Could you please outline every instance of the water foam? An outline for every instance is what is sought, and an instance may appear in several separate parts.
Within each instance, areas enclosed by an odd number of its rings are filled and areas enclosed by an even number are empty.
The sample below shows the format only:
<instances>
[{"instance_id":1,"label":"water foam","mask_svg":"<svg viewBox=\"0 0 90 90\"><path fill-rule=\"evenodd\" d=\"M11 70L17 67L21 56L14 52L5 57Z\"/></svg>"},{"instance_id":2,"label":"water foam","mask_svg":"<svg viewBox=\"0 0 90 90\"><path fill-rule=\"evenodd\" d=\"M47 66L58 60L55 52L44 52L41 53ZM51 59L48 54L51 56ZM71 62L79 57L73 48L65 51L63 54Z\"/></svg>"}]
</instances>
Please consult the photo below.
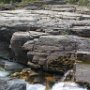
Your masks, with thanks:
<instances>
[{"instance_id":1,"label":"water foam","mask_svg":"<svg viewBox=\"0 0 90 90\"><path fill-rule=\"evenodd\" d=\"M88 90L85 88L79 87L78 84L77 84L73 82L59 82L61 83L57 83L52 87L53 88L49 90ZM45 90L45 86L40 84L36 84L32 85L34 84L30 85L32 84L27 84L27 90Z\"/></svg>"}]
</instances>

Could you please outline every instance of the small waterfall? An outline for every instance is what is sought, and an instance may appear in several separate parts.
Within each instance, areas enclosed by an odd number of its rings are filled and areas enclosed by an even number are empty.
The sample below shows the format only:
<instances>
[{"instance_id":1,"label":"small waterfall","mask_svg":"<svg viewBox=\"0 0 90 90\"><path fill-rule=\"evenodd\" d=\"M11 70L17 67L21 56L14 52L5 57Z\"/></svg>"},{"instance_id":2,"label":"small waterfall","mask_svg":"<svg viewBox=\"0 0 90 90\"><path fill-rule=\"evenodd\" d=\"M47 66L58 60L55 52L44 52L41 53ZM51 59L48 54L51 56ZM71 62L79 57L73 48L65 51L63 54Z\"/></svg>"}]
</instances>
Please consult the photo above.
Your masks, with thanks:
<instances>
[{"instance_id":1,"label":"small waterfall","mask_svg":"<svg viewBox=\"0 0 90 90\"><path fill-rule=\"evenodd\" d=\"M10 73L10 72L5 70L4 68L0 67L0 77L7 77Z\"/></svg>"},{"instance_id":2,"label":"small waterfall","mask_svg":"<svg viewBox=\"0 0 90 90\"><path fill-rule=\"evenodd\" d=\"M49 90L88 90L85 88L83 88L79 86L79 85L74 82L57 82L59 83L55 83L52 87L51 89L46 89ZM30 84L26 82L26 90L45 90L46 88L46 86L41 84ZM6 71L2 70L1 72L0 70L0 77L5 77L9 75L10 73ZM65 73L64 78L63 76L62 81L66 81L65 80L67 76L71 71L70 69L69 71Z\"/></svg>"},{"instance_id":3,"label":"small waterfall","mask_svg":"<svg viewBox=\"0 0 90 90\"><path fill-rule=\"evenodd\" d=\"M5 77L9 75L10 73L6 71L0 71L0 77Z\"/></svg>"},{"instance_id":4,"label":"small waterfall","mask_svg":"<svg viewBox=\"0 0 90 90\"><path fill-rule=\"evenodd\" d=\"M40 84L34 84L36 85L31 84L31 85L27 83L27 89L25 90L45 90L45 86Z\"/></svg>"},{"instance_id":5,"label":"small waterfall","mask_svg":"<svg viewBox=\"0 0 90 90\"><path fill-rule=\"evenodd\" d=\"M61 83L57 83L52 87L53 88L48 90L88 90L85 88L79 87L79 85L73 82L59 82ZM45 86L40 84L35 84L33 85L27 84L27 90L45 90Z\"/></svg>"},{"instance_id":6,"label":"small waterfall","mask_svg":"<svg viewBox=\"0 0 90 90\"><path fill-rule=\"evenodd\" d=\"M79 87L78 84L77 84L73 82L59 82L61 83L56 83L52 88L52 90L88 90L85 88Z\"/></svg>"}]
</instances>

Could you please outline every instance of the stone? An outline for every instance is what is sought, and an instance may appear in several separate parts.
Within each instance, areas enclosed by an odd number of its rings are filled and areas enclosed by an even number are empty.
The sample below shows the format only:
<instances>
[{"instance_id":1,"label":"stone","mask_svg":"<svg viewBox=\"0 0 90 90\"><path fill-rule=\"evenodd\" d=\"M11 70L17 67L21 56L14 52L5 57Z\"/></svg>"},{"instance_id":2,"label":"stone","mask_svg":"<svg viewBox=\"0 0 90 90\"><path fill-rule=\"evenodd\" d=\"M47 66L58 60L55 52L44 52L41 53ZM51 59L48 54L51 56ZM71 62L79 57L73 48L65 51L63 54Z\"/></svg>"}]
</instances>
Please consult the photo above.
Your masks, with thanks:
<instances>
[{"instance_id":1,"label":"stone","mask_svg":"<svg viewBox=\"0 0 90 90\"><path fill-rule=\"evenodd\" d=\"M72 28L71 27L71 32L72 34L84 37L90 37L90 26L77 26Z\"/></svg>"},{"instance_id":2,"label":"stone","mask_svg":"<svg viewBox=\"0 0 90 90\"><path fill-rule=\"evenodd\" d=\"M0 57L9 58L10 58L10 50L8 46L9 46L9 43L8 43L4 41L0 41Z\"/></svg>"},{"instance_id":3,"label":"stone","mask_svg":"<svg viewBox=\"0 0 90 90\"><path fill-rule=\"evenodd\" d=\"M11 39L11 46L12 50L14 53L14 55L17 61L18 60L20 63L22 61L23 64L26 64L27 63L27 59L26 52L25 51L21 49L23 44L30 39L29 33L28 32L24 33L24 32L17 33L18 32L14 33ZM32 38L32 37L31 36L31 38ZM12 49L12 47L13 47L13 48Z\"/></svg>"},{"instance_id":4,"label":"stone","mask_svg":"<svg viewBox=\"0 0 90 90\"><path fill-rule=\"evenodd\" d=\"M85 62L90 62L90 52L80 51L78 51L77 54L77 59Z\"/></svg>"},{"instance_id":5,"label":"stone","mask_svg":"<svg viewBox=\"0 0 90 90\"><path fill-rule=\"evenodd\" d=\"M9 44L12 51L13 55L10 55L15 59L11 59L14 60L19 63L27 65L29 64L29 66L34 68L37 69L49 70L46 66L50 67L51 63L48 66L48 62L54 62L58 58L60 57L69 55L68 59L69 57L70 59L71 54L75 54L73 56L77 53L79 59L84 60L80 57L82 56L84 59L88 59L89 61L90 43L89 37L90 21L90 17L89 13L87 14L77 13L79 7L78 6L66 5L57 5L57 2L60 3L64 2L61 0L60 1L56 0L47 1L45 0L44 2L48 3L44 10L43 9L35 10L29 10L21 9L23 10L4 11L0 11L1 14L0 15L1 20L0 21L0 41L4 41L6 44L7 42L10 43L6 46L9 48ZM58 64L57 69L54 69L52 64L50 71L51 69L54 71L59 71L60 68ZM43 1L39 2L35 2L35 3L39 3L39 5L43 5ZM48 5L49 3L53 3L52 4L56 3L56 5ZM0 48L1 51L3 49L1 48ZM4 49L6 47L5 45ZM63 70L66 71L66 70L67 69Z\"/></svg>"},{"instance_id":6,"label":"stone","mask_svg":"<svg viewBox=\"0 0 90 90\"><path fill-rule=\"evenodd\" d=\"M87 64L83 63L77 63L76 66L76 79L77 83L79 81L83 82L82 81L90 83L90 71L89 73L90 68L90 64L88 62Z\"/></svg>"},{"instance_id":7,"label":"stone","mask_svg":"<svg viewBox=\"0 0 90 90\"><path fill-rule=\"evenodd\" d=\"M11 42L14 42L12 43L14 44L11 43L11 48L16 50L17 49L19 48L20 51L26 53L23 55L26 55L27 61L26 59L27 65L28 63L31 67L39 69L40 68L45 69L43 70L48 70L50 69L46 68L47 64L49 67L51 65L48 65L47 62L52 61L52 62L61 56L62 56L66 55L65 56L69 55L69 59L71 54L75 55L77 52L78 59L79 59L81 60L85 59L89 60L89 55L85 54L86 55L82 54L84 58L82 59L82 58L80 59L80 54L79 52L83 51L84 52L90 52L89 47L90 49L89 45L90 46L89 44L90 40L87 38L71 35L50 35L45 33L30 31L31 32L26 32L24 33L23 31L23 35L21 34L22 32L14 33L14 34L18 35L18 39L16 35L16 37L15 41L16 40L17 42L19 38L19 42L21 40L22 42L22 38L26 38L25 35L29 37L29 39L28 39L24 42L22 43L21 41L22 44L19 43L14 41L13 38L15 36L12 36ZM22 54L19 52L17 51L15 52L20 54L19 57L20 57L18 61L17 59L17 62L23 63L23 61L20 61L22 57ZM15 43L17 44L15 47ZM44 63L44 67L42 67L43 65ZM20 36L22 35L22 37ZM24 64L26 64L25 62ZM56 71L58 71L57 69ZM55 69L54 70L55 72Z\"/></svg>"},{"instance_id":8,"label":"stone","mask_svg":"<svg viewBox=\"0 0 90 90\"><path fill-rule=\"evenodd\" d=\"M13 79L13 80L9 78L0 78L0 90L26 90L26 83L22 80L17 79Z\"/></svg>"},{"instance_id":9,"label":"stone","mask_svg":"<svg viewBox=\"0 0 90 90\"><path fill-rule=\"evenodd\" d=\"M24 67L25 69L25 66L17 63L12 62L5 60L7 61L3 60L0 60L0 66L2 66L5 70L13 72L15 71L19 71L23 69Z\"/></svg>"}]
</instances>

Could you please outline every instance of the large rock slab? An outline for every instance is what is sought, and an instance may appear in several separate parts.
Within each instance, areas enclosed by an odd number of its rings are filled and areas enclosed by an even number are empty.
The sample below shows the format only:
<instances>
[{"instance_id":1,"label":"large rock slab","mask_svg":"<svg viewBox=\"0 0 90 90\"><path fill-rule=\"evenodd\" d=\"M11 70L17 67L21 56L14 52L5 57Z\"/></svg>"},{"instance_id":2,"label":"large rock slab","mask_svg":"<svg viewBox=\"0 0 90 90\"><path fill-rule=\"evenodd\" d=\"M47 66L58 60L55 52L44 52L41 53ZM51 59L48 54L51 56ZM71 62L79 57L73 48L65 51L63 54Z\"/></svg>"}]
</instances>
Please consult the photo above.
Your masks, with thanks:
<instances>
[{"instance_id":1,"label":"large rock slab","mask_svg":"<svg viewBox=\"0 0 90 90\"><path fill-rule=\"evenodd\" d=\"M90 68L90 64L78 63L76 66L76 79L77 83L79 81L84 81L90 83L90 71L89 73Z\"/></svg>"},{"instance_id":2,"label":"large rock slab","mask_svg":"<svg viewBox=\"0 0 90 90\"><path fill-rule=\"evenodd\" d=\"M1 14L0 15L1 20L0 21L0 37L5 40L8 41L9 41L13 33L19 31L37 31L44 32L48 30L50 30L47 32L51 31L49 32L55 33L56 30L58 35L62 34L61 32L66 31L63 34L67 34L67 32L71 31L68 29L73 29L73 30L75 29L70 27L74 24L73 23L80 21L79 23L82 24L82 22L87 22L85 23L87 24L83 24L84 27L88 25L85 25L88 24L90 21L90 15L82 14L75 13L75 11L72 13L67 11L63 12L62 11L42 10L26 10L22 9L24 10L20 10L6 11L0 11ZM54 7L62 8L76 8L73 6L69 7L64 5L65 6L60 5L62 6L56 6ZM85 35L83 31L84 37L85 36L86 32ZM78 27L79 29L82 27ZM81 34L83 33L81 32L80 32ZM53 7L55 6L51 6ZM58 27L58 31L57 29Z\"/></svg>"},{"instance_id":3,"label":"large rock slab","mask_svg":"<svg viewBox=\"0 0 90 90\"><path fill-rule=\"evenodd\" d=\"M0 21L0 39L1 41L5 40L5 42L10 42L10 46L13 53L14 59L18 62L27 65L28 60L30 65L31 64L40 68L42 68L45 62L46 62L46 66L49 60L53 61L54 60L55 60L61 56L68 56L70 57L70 54L75 54L77 50L77 52L90 52L90 41L89 39L90 35L89 32L90 34L89 28L90 30L90 15L74 12L77 10L77 7L72 6L70 7L60 5L62 6L55 6L56 10L49 10L51 9L45 10L29 10L21 9L23 10L4 11L0 11L1 14L0 15L1 20ZM82 54L84 57L85 59L90 56L89 55L82 53L76 53L78 54ZM77 55L79 59L81 59L80 56L81 55ZM56 9L59 9L62 8L60 11ZM53 9L54 6L50 7ZM68 10L66 9L67 7L68 9ZM22 32L19 31L24 31ZM72 35L77 35L75 36ZM86 38L87 36L88 38ZM11 38L11 42L10 40ZM69 55L67 55L68 53ZM8 46L9 48L9 45Z\"/></svg>"},{"instance_id":4,"label":"large rock slab","mask_svg":"<svg viewBox=\"0 0 90 90\"><path fill-rule=\"evenodd\" d=\"M84 38L76 36L70 35L50 35L46 33L35 32L31 31L30 33L30 31L22 34L22 32L14 33L11 40L11 46L12 50L16 50L14 52L16 56L17 54L17 62L19 62L25 64L30 63L28 64L34 68L41 68L45 70L50 70L48 69L52 70L49 68L48 68L50 65L52 61L52 64L55 60L59 62L60 61L61 61L60 57L67 58L69 58L70 59L73 54L75 59L75 54L77 54L77 57L79 60L87 59L89 62L89 57L90 55L82 52L90 52L90 40L88 38ZM28 35L29 38L25 40L25 39ZM54 71L58 71L60 70L55 70L51 69ZM82 57L79 56L81 55L83 56L83 59L82 58ZM56 67L60 67L58 64ZM23 57L25 55L26 59ZM22 39L23 37L23 41ZM23 55L22 57L22 53ZM79 53L80 52L82 53ZM65 56L67 57L64 57Z\"/></svg>"},{"instance_id":5,"label":"large rock slab","mask_svg":"<svg viewBox=\"0 0 90 90\"><path fill-rule=\"evenodd\" d=\"M39 69L37 68L42 68L44 70L58 71L59 73L61 66L60 68L59 64L54 67L51 64L55 63L54 62L54 61L59 62L63 64L63 63L68 66L71 66L65 69L64 70L65 73L66 69L71 69L69 68L73 67L73 65L74 61L72 60L70 60L70 63L69 63L70 53L74 53L73 54L75 53L76 46L75 48L76 42L76 41L75 37L66 35L64 36L58 36L48 35L46 34L42 36L43 33L39 34L41 33L38 33L38 32L33 34L32 32L28 32L30 33L30 38L31 36L33 37L34 35L34 38L28 41L27 39L26 43L23 43L22 38L26 39L24 38L25 34L24 32L24 36L20 38L20 37L22 33L20 32L21 33L17 32L19 33L14 33L14 37L15 36L19 35L17 39L17 36L14 40L13 37L13 35L11 41L11 46L12 50L16 50L14 51L16 54L17 56L18 54L17 61L18 62L22 63L27 64L25 63L24 63L23 58L19 56L23 56L22 55L20 52L20 51L22 52L24 49L24 53L27 52L26 54L23 54L26 55L27 59L28 60L24 59L25 60L26 60L31 67L35 68ZM64 61L61 60L65 58L67 61L68 59L68 63L65 64ZM38 35L39 35L39 37L35 37L35 34ZM16 51L17 48L19 48L19 51ZM53 69L56 67L58 69ZM20 42L23 44L18 43ZM62 59L60 57L61 55ZM18 40L19 38L19 42ZM50 67L50 66L51 65L51 68ZM64 68L63 66L62 68ZM65 56L67 57L64 57Z\"/></svg>"}]
</instances>

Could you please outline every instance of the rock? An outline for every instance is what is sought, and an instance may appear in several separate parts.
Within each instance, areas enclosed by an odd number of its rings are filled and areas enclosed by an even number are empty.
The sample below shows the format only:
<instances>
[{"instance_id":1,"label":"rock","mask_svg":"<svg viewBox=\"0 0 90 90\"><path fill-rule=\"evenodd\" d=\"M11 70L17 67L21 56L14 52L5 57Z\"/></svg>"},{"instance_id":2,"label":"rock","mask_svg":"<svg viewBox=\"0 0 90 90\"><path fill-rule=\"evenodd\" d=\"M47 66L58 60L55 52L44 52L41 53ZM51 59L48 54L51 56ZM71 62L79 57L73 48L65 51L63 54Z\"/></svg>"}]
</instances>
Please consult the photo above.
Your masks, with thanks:
<instances>
[{"instance_id":1,"label":"rock","mask_svg":"<svg viewBox=\"0 0 90 90\"><path fill-rule=\"evenodd\" d=\"M90 26L77 26L72 28L71 27L71 32L72 34L84 37L90 37Z\"/></svg>"},{"instance_id":2,"label":"rock","mask_svg":"<svg viewBox=\"0 0 90 90\"><path fill-rule=\"evenodd\" d=\"M20 64L8 61L2 60L0 60L0 66L2 66L5 70L14 72L15 71L19 71L23 69L24 67L25 69L25 66Z\"/></svg>"},{"instance_id":3,"label":"rock","mask_svg":"<svg viewBox=\"0 0 90 90\"><path fill-rule=\"evenodd\" d=\"M80 51L78 51L77 54L77 59L85 62L90 62L90 52Z\"/></svg>"},{"instance_id":4,"label":"rock","mask_svg":"<svg viewBox=\"0 0 90 90\"><path fill-rule=\"evenodd\" d=\"M11 41L12 42L14 43L14 46L11 42L12 49L20 48L18 49L25 52L23 53L26 53L27 60L25 61L33 68L38 69L42 68L41 69L45 70L49 71L47 70L55 71L59 71L59 67L61 66L57 65L57 70L53 66L52 64L51 68L52 67L51 69L50 67L51 63L50 64L47 62L51 61L49 62L55 63L54 61L63 56L68 56L68 61L70 57L71 58L72 55L76 55L74 54L77 53L78 57L78 59L83 60L81 59L80 59L79 55L80 54L76 52L87 51L90 52L90 47L89 47L90 45L89 44L90 40L88 38L84 38L76 36L70 35L60 35L54 36L56 35L50 35L45 33L45 34L38 32L28 32L31 34L29 34L32 39L30 41L30 39L28 40L27 38L26 42L25 42L21 44L17 42L14 42L18 40L17 37L15 41L13 39L13 35ZM22 32L18 32L18 35L19 41L21 40L21 42L23 37L25 39L25 34L24 32L24 37L23 35L21 39L21 33ZM20 58L18 62L18 58L17 57L17 62L23 63L23 61L20 61L21 60L22 60L20 56L19 56ZM86 57L83 59L88 59L89 55L85 55L84 57ZM15 52L20 54L20 52L17 51ZM58 62L62 60L60 58ZM17 44L15 47L15 43ZM16 32L14 35L17 34ZM75 57L76 56L72 57L75 58ZM64 61L63 63L65 63ZM22 57L22 54L21 55Z\"/></svg>"},{"instance_id":5,"label":"rock","mask_svg":"<svg viewBox=\"0 0 90 90\"><path fill-rule=\"evenodd\" d=\"M16 79L12 79L14 80L7 78L0 78L0 89L3 90L26 90L26 83L22 80Z\"/></svg>"},{"instance_id":6,"label":"rock","mask_svg":"<svg viewBox=\"0 0 90 90\"><path fill-rule=\"evenodd\" d=\"M77 51L78 59L83 60L81 59L80 58L79 52L83 51L84 53L85 51L88 52L86 51L90 52L89 47L90 49L89 45L90 46L89 44L90 40L88 38L84 38L76 36L68 35L60 35L62 36L57 35L57 36L46 34L44 35L46 36L43 36L44 34L42 34L37 37L38 34L40 34L39 32L35 32L36 34L35 36L35 34L31 32L30 35L31 36L34 38L31 40L27 40L27 42L22 44L23 45L18 46L20 45L16 46L16 48L19 47L23 47L19 49L23 50L27 50L28 51L27 54L27 59L28 57L27 61L30 66L36 68L44 68L44 69L46 68L41 66L46 63L47 66L47 62L51 60L52 61L56 60L59 57L63 55L64 56L65 54L65 57L68 53L69 55L71 54L75 54L76 52L74 51ZM84 55L84 59L88 59L89 55L86 55L82 54ZM13 48L14 48L13 44L12 47ZM21 61L20 63L22 63ZM19 36L19 33L18 34ZM23 37L24 39L24 36Z\"/></svg>"},{"instance_id":7,"label":"rock","mask_svg":"<svg viewBox=\"0 0 90 90\"><path fill-rule=\"evenodd\" d=\"M41 33L41 32L34 32L34 31L31 31L31 32L17 32L13 34L12 38L11 38L11 47L14 53L15 52L15 57L17 61L21 62L21 63L26 64L27 63L27 53L26 52L29 49L30 50L30 49L33 49L33 45L36 40L36 39L43 35L44 36L44 35L48 35L44 33ZM29 42L29 40L31 41ZM24 55L22 56L22 55ZM32 44L32 45L31 44ZM31 46L30 45L31 45ZM31 47L32 46L32 47Z\"/></svg>"},{"instance_id":8,"label":"rock","mask_svg":"<svg viewBox=\"0 0 90 90\"><path fill-rule=\"evenodd\" d=\"M27 63L27 59L26 52L25 51L21 49L23 44L27 41L30 40L28 39L32 39L32 37L30 38L29 33L27 32L23 33L25 32L19 32L21 33L15 32L17 33L14 33L11 39L11 46L13 53L14 51L15 59L19 61L19 62L23 62L21 63L26 64ZM13 47L13 48L12 49L12 47Z\"/></svg>"},{"instance_id":9,"label":"rock","mask_svg":"<svg viewBox=\"0 0 90 90\"><path fill-rule=\"evenodd\" d=\"M88 62L87 64L83 63L77 63L76 66L76 79L77 83L79 81L83 82L82 81L90 83L90 71L89 73L90 68L90 64Z\"/></svg>"},{"instance_id":10,"label":"rock","mask_svg":"<svg viewBox=\"0 0 90 90\"><path fill-rule=\"evenodd\" d=\"M90 89L90 83L83 81L78 81L78 83L77 81L78 85L83 87L84 88Z\"/></svg>"},{"instance_id":11,"label":"rock","mask_svg":"<svg viewBox=\"0 0 90 90\"><path fill-rule=\"evenodd\" d=\"M76 9L77 8L71 5L46 5L45 9L48 10L50 10L62 12L75 12Z\"/></svg>"},{"instance_id":12,"label":"rock","mask_svg":"<svg viewBox=\"0 0 90 90\"><path fill-rule=\"evenodd\" d=\"M15 78L19 78L27 81L31 83L35 83L38 78L40 77L39 73L37 73L33 71L29 68L26 68L20 71L21 72L16 72L10 75ZM34 80L35 78L35 82L33 82ZM39 79L38 83L40 81Z\"/></svg>"},{"instance_id":13,"label":"rock","mask_svg":"<svg viewBox=\"0 0 90 90\"><path fill-rule=\"evenodd\" d=\"M54 71L58 71L63 70L61 69L59 70L60 64L58 66L57 63L53 61L58 60L57 62L59 63L60 60L62 63L62 59L57 60L59 59L57 58L64 56L64 55L67 56L67 54L74 53L75 51L74 52L75 48L75 45L76 41L74 41L75 38L74 37L70 36L52 36L48 35L46 36L42 36L35 42L34 47L31 52L30 50L27 54L29 62L27 63L34 68L41 68L47 71L47 70L51 71L49 70ZM56 68L52 66L54 64L50 65L52 64L48 62L51 62L55 64L56 65L57 65ZM62 64L65 63L64 61ZM72 37L73 39L73 40L72 42ZM68 58L70 58L69 56ZM50 68L51 67L53 68ZM57 70L56 69L57 67Z\"/></svg>"},{"instance_id":14,"label":"rock","mask_svg":"<svg viewBox=\"0 0 90 90\"><path fill-rule=\"evenodd\" d=\"M69 56L68 59L71 56L76 57L74 56L77 52L79 60L80 58L81 51L90 53L90 43L89 36L90 30L89 32L90 26L90 15L88 14L77 13L78 7L79 6L59 5L55 4L57 5L50 5L46 7L47 10L40 9L38 10L29 10L21 9L23 10L4 11L0 11L1 14L0 15L1 20L0 21L0 40L3 42L10 43L10 46L12 51L14 60L16 60L16 62L21 63L27 65L29 64L32 67L36 69L46 70L50 70L46 66L51 67L50 69L54 70L55 71L59 71L60 67L58 66L54 66L59 69L52 68L54 67L53 65L50 65L55 62L58 58L63 57ZM61 3L64 1L60 0L53 0L48 1L44 0L46 1L35 2L38 3L40 4L38 5L43 5L39 3L41 3L46 2L54 4L55 3ZM84 59L89 59L89 54L85 53L83 54L82 52L82 57L83 55ZM59 59L59 61L61 62L61 59ZM9 43L8 46L6 47L9 47ZM62 61L64 64L65 62ZM1 50L3 49L1 48L0 48ZM50 62L50 63L47 62L51 61ZM66 71L66 69L63 70Z\"/></svg>"},{"instance_id":15,"label":"rock","mask_svg":"<svg viewBox=\"0 0 90 90\"><path fill-rule=\"evenodd\" d=\"M9 46L9 43L8 43L4 41L0 41L0 57L11 58L10 57L10 50L8 46ZM0 58L0 59L1 59L2 58Z\"/></svg>"}]
</instances>

